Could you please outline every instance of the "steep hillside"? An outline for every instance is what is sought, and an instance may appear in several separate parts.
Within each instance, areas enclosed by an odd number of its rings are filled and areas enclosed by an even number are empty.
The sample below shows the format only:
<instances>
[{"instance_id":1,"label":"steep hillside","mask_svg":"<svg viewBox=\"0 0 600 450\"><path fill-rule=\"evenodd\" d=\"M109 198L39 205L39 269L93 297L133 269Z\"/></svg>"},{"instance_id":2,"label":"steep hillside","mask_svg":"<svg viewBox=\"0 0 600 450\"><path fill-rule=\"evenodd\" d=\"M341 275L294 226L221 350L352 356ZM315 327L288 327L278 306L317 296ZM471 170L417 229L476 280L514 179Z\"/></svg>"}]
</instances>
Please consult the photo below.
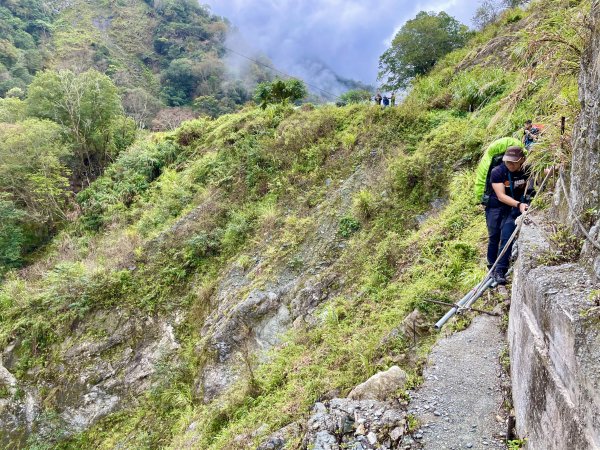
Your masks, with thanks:
<instances>
[{"instance_id":1,"label":"steep hillside","mask_svg":"<svg viewBox=\"0 0 600 450\"><path fill-rule=\"evenodd\" d=\"M101 178L77 195L81 213L25 269L10 273L0 287L0 415L1 443L7 447L54 448L254 448L282 426L280 447L299 448L306 437L306 420L315 401L341 397L375 373L397 364L408 373L408 388L419 385L423 359L434 340L427 325L444 310L428 300L453 302L476 283L484 272L483 256L486 234L483 214L472 197L473 168L486 144L499 137L519 134L523 121L529 118L547 124L544 138L530 157L536 170L569 159L569 146L559 146L560 116L575 117L579 111L577 79L590 2L538 0L525 11L515 8L474 38L468 46L445 57L428 76L416 80L407 99L397 108L382 109L366 105L310 107L270 106L264 110L248 107L237 114L188 121L175 132L150 134L122 153ZM401 324L410 313L418 327L410 334ZM395 397L400 408L405 392ZM415 428L407 416L406 429Z\"/></svg>"},{"instance_id":2,"label":"steep hillside","mask_svg":"<svg viewBox=\"0 0 600 450\"><path fill-rule=\"evenodd\" d=\"M43 44L47 37L50 30L52 17L51 12L38 0L19 1L0 1L0 97L9 92L17 96L24 92L33 75L44 66L44 61L49 55L43 50Z\"/></svg>"},{"instance_id":3,"label":"steep hillside","mask_svg":"<svg viewBox=\"0 0 600 450\"><path fill-rule=\"evenodd\" d=\"M143 127L150 127L161 109L167 107L191 106L194 99L196 112L213 115L234 111L250 99L254 85L271 77L270 70L249 61L240 72L234 74L226 69L224 43L230 25L193 0L144 1L140 0L115 1L107 0L97 1L29 0L25 3L6 1L0 3L0 24L4 32L0 47L1 96L15 86L25 92L33 74L42 69L69 69L79 73L92 68L109 75L122 92L125 110ZM153 127L164 127L165 118L159 116ZM167 110L161 116L168 116Z\"/></svg>"}]
</instances>

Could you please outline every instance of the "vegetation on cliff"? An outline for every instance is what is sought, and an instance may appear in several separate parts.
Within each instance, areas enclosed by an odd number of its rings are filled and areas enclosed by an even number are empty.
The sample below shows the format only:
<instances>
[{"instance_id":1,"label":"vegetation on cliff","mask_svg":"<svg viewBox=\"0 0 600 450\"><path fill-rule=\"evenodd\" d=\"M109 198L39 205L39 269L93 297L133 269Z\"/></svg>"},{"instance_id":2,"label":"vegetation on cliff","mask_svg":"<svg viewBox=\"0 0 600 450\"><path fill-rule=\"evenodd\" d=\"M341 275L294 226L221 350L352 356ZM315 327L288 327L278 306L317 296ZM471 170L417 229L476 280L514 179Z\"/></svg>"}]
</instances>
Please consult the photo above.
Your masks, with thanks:
<instances>
[{"instance_id":1,"label":"vegetation on cliff","mask_svg":"<svg viewBox=\"0 0 600 450\"><path fill-rule=\"evenodd\" d=\"M152 448L165 447L232 448L258 442L276 429L306 417L313 402L335 390L342 395L380 369L399 364L410 373L413 385L419 383L420 365L432 338L413 339L397 331L402 319L416 308L429 318L442 311L427 300L454 301L483 274L482 256L486 235L482 213L472 197L472 170L485 145L498 137L518 134L526 118L547 124L544 139L531 154L536 170L567 159L568 146L560 144L559 117L575 117L579 109L576 77L584 36L588 1L561 3L539 0L526 9L507 9L498 21L474 36L468 45L443 57L428 75L418 76L400 107L384 109L358 104L339 108L331 106L295 108L285 104L248 106L236 114L190 120L174 131L142 136L126 149L112 154L115 160L97 180L77 194L78 214L65 220L65 228L20 271L9 271L0 288L0 347L11 347L10 370L21 384L17 396L35 388L42 409L27 443L33 448ZM122 399L119 407L84 430L75 432L65 420L67 392L77 383L77 370L95 370L70 359L67 351L77 340L104 339L102 327L93 320L101 311L117 311L121 317L151 316L171 320L178 346L150 376L151 384L142 396ZM299 317L267 355L253 347L252 321L237 320L239 365L235 380L214 399L206 397L205 369L219 360L207 318L219 308L218 298L233 303L216 320L227 324L250 293L270 289L283 271L292 277L312 271L315 277L330 275L329 287L314 309ZM63 157L65 138L72 148L89 141L69 140L69 127L54 116L30 116L23 104L28 102L33 90L25 100L3 99L13 109L0 110L6 129L38 130L52 150L44 160L29 140L23 148L33 155L32 183L41 170L50 170L42 191L31 188L32 196L60 192L67 179L52 171ZM19 228L25 214L34 214L13 197L0 197L0 265L16 265L14 245L23 245L28 228ZM239 272L247 282L233 299L215 295ZM98 352L108 363L132 347L127 341ZM176 53L167 65L183 70L189 68ZM170 99L186 98L187 92L174 92L164 83ZM305 250L319 247L318 261ZM31 205L49 204L34 197Z\"/></svg>"}]
</instances>

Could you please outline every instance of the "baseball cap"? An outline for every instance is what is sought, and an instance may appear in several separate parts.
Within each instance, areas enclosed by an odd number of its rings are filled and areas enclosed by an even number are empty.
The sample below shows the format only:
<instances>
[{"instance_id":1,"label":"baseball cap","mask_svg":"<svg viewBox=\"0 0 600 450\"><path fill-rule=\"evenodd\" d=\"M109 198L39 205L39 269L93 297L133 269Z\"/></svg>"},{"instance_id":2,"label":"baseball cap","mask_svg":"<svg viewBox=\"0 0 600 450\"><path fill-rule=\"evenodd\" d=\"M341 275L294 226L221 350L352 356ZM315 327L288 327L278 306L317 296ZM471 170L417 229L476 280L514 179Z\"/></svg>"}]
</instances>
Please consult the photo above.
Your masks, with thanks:
<instances>
[{"instance_id":1,"label":"baseball cap","mask_svg":"<svg viewBox=\"0 0 600 450\"><path fill-rule=\"evenodd\" d=\"M518 162L525 158L525 155L522 147L518 146L510 146L506 151L503 157L503 161L508 162Z\"/></svg>"}]
</instances>

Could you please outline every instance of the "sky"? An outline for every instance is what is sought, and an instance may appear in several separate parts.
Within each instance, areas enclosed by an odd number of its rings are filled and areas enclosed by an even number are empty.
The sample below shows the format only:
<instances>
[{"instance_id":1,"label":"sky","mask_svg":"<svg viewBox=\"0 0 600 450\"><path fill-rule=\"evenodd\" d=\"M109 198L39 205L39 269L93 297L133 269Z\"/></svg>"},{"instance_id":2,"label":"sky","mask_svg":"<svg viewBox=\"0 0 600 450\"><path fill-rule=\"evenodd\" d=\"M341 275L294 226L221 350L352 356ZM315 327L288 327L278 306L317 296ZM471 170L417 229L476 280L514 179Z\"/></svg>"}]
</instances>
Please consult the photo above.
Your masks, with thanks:
<instances>
[{"instance_id":1,"label":"sky","mask_svg":"<svg viewBox=\"0 0 600 450\"><path fill-rule=\"evenodd\" d=\"M414 17L420 11L445 11L469 26L480 0L259 0L199 0L204 4L209 5L213 13L227 18L239 32L237 36L231 36L228 43L231 48L245 55L251 56L261 51L269 57L277 68L293 76L303 78L307 83L331 90L338 94L343 87L337 86L336 75L376 86L378 58L387 49L396 32L406 21Z\"/></svg>"}]
</instances>

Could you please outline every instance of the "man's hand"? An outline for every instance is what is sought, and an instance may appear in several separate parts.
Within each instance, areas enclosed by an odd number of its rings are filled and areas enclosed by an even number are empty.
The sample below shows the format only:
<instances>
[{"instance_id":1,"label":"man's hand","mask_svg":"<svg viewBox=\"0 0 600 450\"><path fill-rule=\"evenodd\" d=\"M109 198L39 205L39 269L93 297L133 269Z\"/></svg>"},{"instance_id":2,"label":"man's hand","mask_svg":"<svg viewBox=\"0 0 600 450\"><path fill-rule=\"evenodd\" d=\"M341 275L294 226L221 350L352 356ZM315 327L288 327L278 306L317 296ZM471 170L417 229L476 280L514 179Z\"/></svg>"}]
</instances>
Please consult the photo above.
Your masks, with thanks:
<instances>
[{"instance_id":1,"label":"man's hand","mask_svg":"<svg viewBox=\"0 0 600 450\"><path fill-rule=\"evenodd\" d=\"M521 203L519 206L519 210L521 213L525 213L528 210L529 206L529 205L525 203Z\"/></svg>"}]
</instances>

